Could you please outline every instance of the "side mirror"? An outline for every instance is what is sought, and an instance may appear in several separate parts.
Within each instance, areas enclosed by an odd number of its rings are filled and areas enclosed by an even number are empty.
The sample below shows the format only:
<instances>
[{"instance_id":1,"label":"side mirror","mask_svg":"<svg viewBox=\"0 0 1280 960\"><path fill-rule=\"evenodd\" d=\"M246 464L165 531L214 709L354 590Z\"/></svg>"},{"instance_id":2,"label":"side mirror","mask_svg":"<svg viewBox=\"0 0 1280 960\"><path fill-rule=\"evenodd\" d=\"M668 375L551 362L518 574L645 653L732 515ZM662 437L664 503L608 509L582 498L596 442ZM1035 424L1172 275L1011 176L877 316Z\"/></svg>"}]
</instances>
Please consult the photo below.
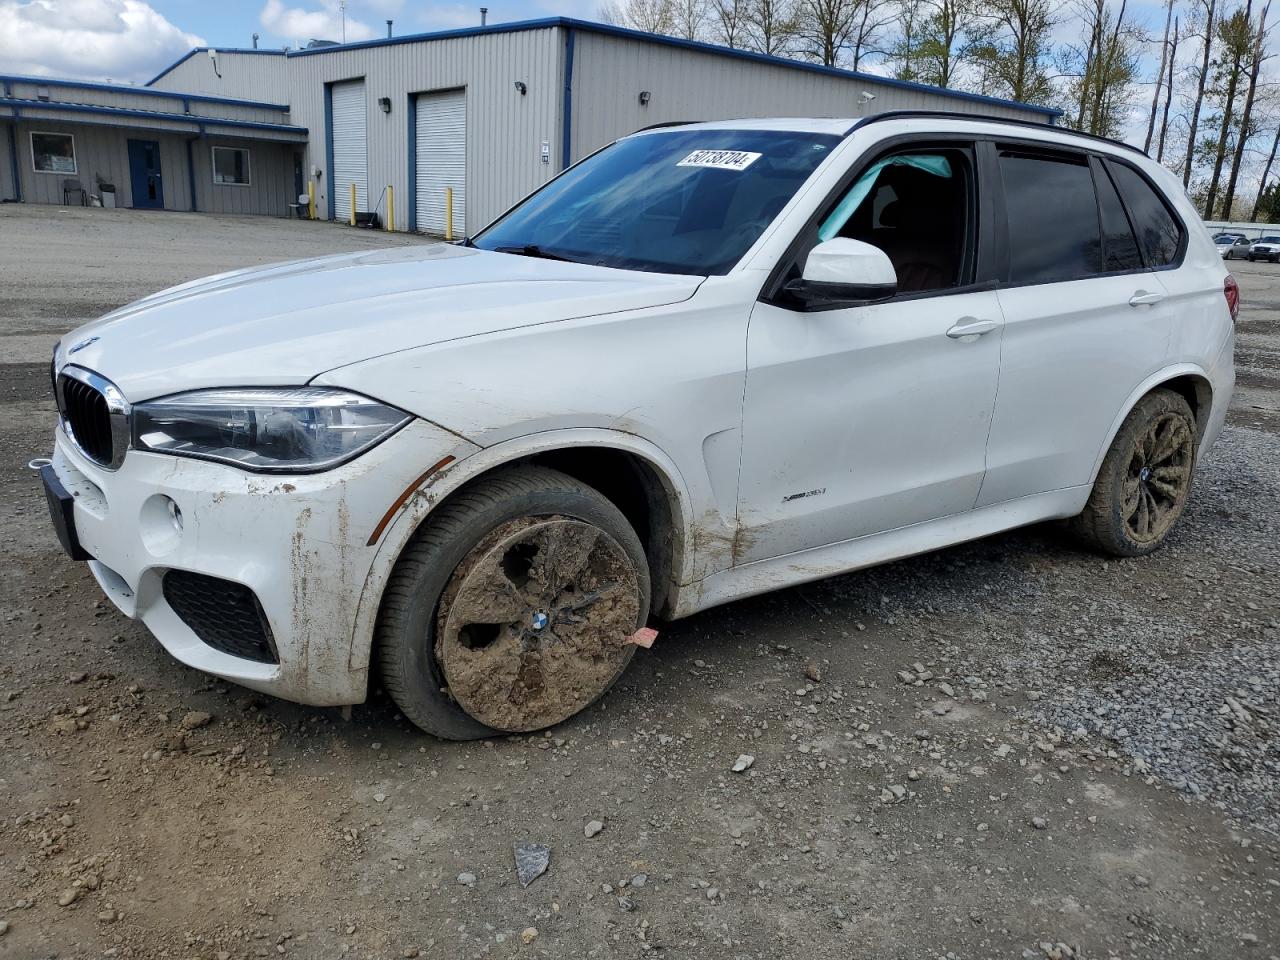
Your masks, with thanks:
<instances>
[{"instance_id":1,"label":"side mirror","mask_svg":"<svg viewBox=\"0 0 1280 960\"><path fill-rule=\"evenodd\" d=\"M881 249L865 242L848 238L836 238L818 244L809 252L801 278L786 283L786 291L809 304L847 303L867 303L892 297L897 289L896 272L890 259Z\"/></svg>"}]
</instances>

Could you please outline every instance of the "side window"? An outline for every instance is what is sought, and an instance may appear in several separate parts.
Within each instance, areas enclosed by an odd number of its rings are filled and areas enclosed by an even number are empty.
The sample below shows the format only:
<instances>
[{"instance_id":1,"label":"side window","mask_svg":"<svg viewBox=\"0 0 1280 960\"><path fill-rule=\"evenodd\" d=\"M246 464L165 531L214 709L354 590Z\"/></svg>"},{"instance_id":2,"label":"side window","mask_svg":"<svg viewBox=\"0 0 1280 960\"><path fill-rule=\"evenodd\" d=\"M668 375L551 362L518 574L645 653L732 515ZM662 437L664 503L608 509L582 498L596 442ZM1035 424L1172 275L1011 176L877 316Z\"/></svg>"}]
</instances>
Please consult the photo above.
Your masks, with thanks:
<instances>
[{"instance_id":1,"label":"side window","mask_svg":"<svg viewBox=\"0 0 1280 960\"><path fill-rule=\"evenodd\" d=\"M839 237L856 239L881 248L893 262L900 294L931 292L965 285L972 281L975 235L975 197L973 167L969 148L915 148L883 156L862 171L848 187L841 191L820 218L815 243Z\"/></svg>"},{"instance_id":2,"label":"side window","mask_svg":"<svg viewBox=\"0 0 1280 960\"><path fill-rule=\"evenodd\" d=\"M1098 206L1089 165L1084 157L1001 150L999 164L1005 192L1010 254L1010 282L1022 284L1045 283L1080 279L1102 272L1103 261Z\"/></svg>"},{"instance_id":3,"label":"side window","mask_svg":"<svg viewBox=\"0 0 1280 960\"><path fill-rule=\"evenodd\" d=\"M1182 246L1182 228L1166 203L1142 175L1126 164L1111 161L1108 165L1113 174L1120 192L1137 228L1139 244L1150 266L1157 267L1169 265L1175 261Z\"/></svg>"},{"instance_id":4,"label":"side window","mask_svg":"<svg viewBox=\"0 0 1280 960\"><path fill-rule=\"evenodd\" d=\"M1103 263L1105 272L1121 272L1143 269L1142 257L1130 222L1114 186L1102 164L1095 161L1094 174L1103 238Z\"/></svg>"}]
</instances>

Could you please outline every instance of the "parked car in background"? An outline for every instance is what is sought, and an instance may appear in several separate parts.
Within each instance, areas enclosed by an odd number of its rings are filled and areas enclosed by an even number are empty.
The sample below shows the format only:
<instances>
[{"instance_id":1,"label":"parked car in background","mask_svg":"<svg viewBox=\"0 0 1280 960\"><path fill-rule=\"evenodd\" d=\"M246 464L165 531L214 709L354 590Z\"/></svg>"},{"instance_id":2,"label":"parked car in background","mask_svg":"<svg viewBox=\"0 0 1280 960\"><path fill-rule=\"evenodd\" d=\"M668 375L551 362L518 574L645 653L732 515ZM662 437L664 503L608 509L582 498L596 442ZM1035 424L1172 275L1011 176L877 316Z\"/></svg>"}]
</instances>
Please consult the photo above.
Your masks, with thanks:
<instances>
[{"instance_id":1,"label":"parked car in background","mask_svg":"<svg viewBox=\"0 0 1280 960\"><path fill-rule=\"evenodd\" d=\"M1142 557L1163 545L1186 507L1196 466L1220 434L1231 395L1238 291L1174 174L1132 147L1054 127L910 111L852 120L758 119L669 126L625 137L571 167L462 245L426 244L248 269L183 285L130 304L64 337L52 360L58 415L52 459L39 464L58 538L126 615L141 618L169 653L193 667L267 693L317 705L357 704L378 680L407 717L429 733L460 739L539 729L565 720L603 695L650 635L648 617L679 618L719 604L1050 519L1067 519L1084 543L1109 556Z\"/></svg>"},{"instance_id":2,"label":"parked car in background","mask_svg":"<svg viewBox=\"0 0 1280 960\"><path fill-rule=\"evenodd\" d=\"M1227 235L1218 235L1215 239L1215 245L1222 258L1228 260L1246 257L1253 242L1242 235Z\"/></svg>"},{"instance_id":3,"label":"parked car in background","mask_svg":"<svg viewBox=\"0 0 1280 960\"><path fill-rule=\"evenodd\" d=\"M1280 262L1280 236L1264 236L1250 246L1247 259L1251 261L1260 260L1268 260L1272 262Z\"/></svg>"}]
</instances>

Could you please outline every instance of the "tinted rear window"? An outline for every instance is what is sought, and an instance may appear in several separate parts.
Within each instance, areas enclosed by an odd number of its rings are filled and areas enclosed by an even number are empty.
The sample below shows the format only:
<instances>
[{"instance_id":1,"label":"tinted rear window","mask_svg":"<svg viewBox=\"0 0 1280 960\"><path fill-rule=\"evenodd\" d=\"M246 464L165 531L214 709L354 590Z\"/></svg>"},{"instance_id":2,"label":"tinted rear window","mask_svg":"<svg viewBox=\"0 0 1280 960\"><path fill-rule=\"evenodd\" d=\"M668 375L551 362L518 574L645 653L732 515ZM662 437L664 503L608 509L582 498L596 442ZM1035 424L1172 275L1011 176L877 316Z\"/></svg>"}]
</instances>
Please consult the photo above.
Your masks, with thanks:
<instances>
[{"instance_id":1,"label":"tinted rear window","mask_svg":"<svg viewBox=\"0 0 1280 960\"><path fill-rule=\"evenodd\" d=\"M1133 231L1119 197L1105 170L1099 165L1095 170L1095 182L1098 192L1098 202L1104 242L1104 269L1108 272L1120 272L1142 269L1143 262Z\"/></svg>"},{"instance_id":2,"label":"tinted rear window","mask_svg":"<svg viewBox=\"0 0 1280 960\"><path fill-rule=\"evenodd\" d=\"M1072 280L1098 274L1102 271L1102 247L1097 204L1091 171L1084 158L1001 151L999 163L1005 191L1010 251L1010 281L1014 283L1043 283Z\"/></svg>"},{"instance_id":3,"label":"tinted rear window","mask_svg":"<svg viewBox=\"0 0 1280 960\"><path fill-rule=\"evenodd\" d=\"M1157 267L1169 265L1175 261L1181 248L1182 234L1181 227L1166 203L1144 177L1131 167L1123 163L1113 162L1108 164L1115 177L1116 183L1137 229L1139 244L1150 266Z\"/></svg>"}]
</instances>

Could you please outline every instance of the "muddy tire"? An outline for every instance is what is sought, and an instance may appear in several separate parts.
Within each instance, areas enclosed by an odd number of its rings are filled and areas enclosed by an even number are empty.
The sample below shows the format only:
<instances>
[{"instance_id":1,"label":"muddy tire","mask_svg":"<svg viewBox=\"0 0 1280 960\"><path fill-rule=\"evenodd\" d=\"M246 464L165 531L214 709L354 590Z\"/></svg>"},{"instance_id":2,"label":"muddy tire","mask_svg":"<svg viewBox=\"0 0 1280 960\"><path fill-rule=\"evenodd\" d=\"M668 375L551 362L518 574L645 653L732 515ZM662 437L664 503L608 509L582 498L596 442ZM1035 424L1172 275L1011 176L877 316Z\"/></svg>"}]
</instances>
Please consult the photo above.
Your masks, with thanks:
<instances>
[{"instance_id":1,"label":"muddy tire","mask_svg":"<svg viewBox=\"0 0 1280 960\"><path fill-rule=\"evenodd\" d=\"M1135 557L1152 553L1163 544L1185 508L1191 487L1198 442L1196 419L1185 398L1167 389L1156 389L1141 399L1124 421L1104 459L1085 510L1070 522L1074 533L1087 544L1104 553L1122 557Z\"/></svg>"},{"instance_id":2,"label":"muddy tire","mask_svg":"<svg viewBox=\"0 0 1280 960\"><path fill-rule=\"evenodd\" d=\"M432 514L403 551L384 594L375 640L375 653L384 687L405 715L422 729L441 738L459 740L546 728L570 717L603 695L626 667L636 647L624 641L648 619L650 596L649 571L641 542L621 512L597 491L558 471L532 465L496 473L457 493Z\"/></svg>"}]
</instances>

